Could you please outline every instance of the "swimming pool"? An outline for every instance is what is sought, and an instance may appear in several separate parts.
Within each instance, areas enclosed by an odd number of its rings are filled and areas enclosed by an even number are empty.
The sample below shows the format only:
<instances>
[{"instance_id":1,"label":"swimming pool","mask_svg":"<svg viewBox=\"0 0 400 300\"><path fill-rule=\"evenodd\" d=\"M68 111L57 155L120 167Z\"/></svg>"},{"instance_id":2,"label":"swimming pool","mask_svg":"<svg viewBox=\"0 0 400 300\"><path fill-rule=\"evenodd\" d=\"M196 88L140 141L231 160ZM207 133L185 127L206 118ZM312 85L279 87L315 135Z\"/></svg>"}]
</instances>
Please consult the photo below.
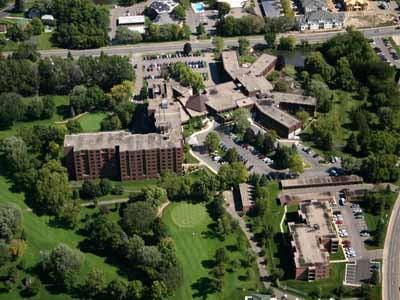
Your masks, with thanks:
<instances>
[{"instance_id":1,"label":"swimming pool","mask_svg":"<svg viewBox=\"0 0 400 300\"><path fill-rule=\"evenodd\" d=\"M195 13L203 13L205 9L205 4L203 2L199 2L197 3L193 3L191 4L193 9Z\"/></svg>"}]
</instances>

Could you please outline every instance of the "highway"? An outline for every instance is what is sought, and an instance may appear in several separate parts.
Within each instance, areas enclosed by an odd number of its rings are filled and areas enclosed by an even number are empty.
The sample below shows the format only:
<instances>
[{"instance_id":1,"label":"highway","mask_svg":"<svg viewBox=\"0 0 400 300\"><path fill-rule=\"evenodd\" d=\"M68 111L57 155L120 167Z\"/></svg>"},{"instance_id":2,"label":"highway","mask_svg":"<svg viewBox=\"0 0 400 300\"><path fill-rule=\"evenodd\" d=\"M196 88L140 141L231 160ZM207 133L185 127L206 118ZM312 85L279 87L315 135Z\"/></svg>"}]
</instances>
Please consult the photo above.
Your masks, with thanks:
<instances>
[{"instance_id":1,"label":"highway","mask_svg":"<svg viewBox=\"0 0 400 300\"><path fill-rule=\"evenodd\" d=\"M400 240L399 236L400 230L400 194L399 194L394 205L388 227L385 242L383 256L382 283L382 300L400 300L400 282L399 278L400 272Z\"/></svg>"},{"instance_id":2,"label":"highway","mask_svg":"<svg viewBox=\"0 0 400 300\"><path fill-rule=\"evenodd\" d=\"M177 41L175 42L149 43L143 43L135 45L111 46L96 49L76 50L70 50L71 54L74 56L94 56L98 55L102 52L109 55L125 55L151 53L160 53L177 51L183 49L183 45L188 41ZM312 44L325 41L344 31L332 31L330 32L308 33L291 32L293 33L286 33L283 35L294 35L299 44L302 40L307 41ZM364 29L359 29L368 38L383 37L395 35L399 35L400 31L394 26ZM213 47L211 39L207 40L202 40L190 41L192 45L192 50L201 50L212 49ZM66 49L56 49L52 50L45 50L39 51L43 57L56 56L66 57L69 50ZM252 45L265 43L263 36L247 36ZM237 38L225 38L224 41L225 47L237 46ZM6 55L10 53L3 53Z\"/></svg>"}]
</instances>

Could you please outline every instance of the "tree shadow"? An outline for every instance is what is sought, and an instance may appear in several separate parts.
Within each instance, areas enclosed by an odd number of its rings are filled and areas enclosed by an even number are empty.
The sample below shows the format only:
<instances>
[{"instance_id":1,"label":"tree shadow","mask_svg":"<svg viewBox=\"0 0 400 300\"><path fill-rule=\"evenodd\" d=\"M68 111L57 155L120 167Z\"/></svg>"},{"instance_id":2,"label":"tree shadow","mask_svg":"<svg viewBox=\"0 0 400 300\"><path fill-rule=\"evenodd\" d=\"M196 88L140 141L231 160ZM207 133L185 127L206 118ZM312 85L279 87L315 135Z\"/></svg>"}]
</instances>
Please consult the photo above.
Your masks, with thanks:
<instances>
[{"instance_id":1,"label":"tree shadow","mask_svg":"<svg viewBox=\"0 0 400 300\"><path fill-rule=\"evenodd\" d=\"M193 298L196 298L207 299L208 295L214 294L218 290L215 288L215 284L213 279L206 277L201 277L203 278L199 278L196 282L191 285L191 288L197 292L192 293Z\"/></svg>"},{"instance_id":2,"label":"tree shadow","mask_svg":"<svg viewBox=\"0 0 400 300\"><path fill-rule=\"evenodd\" d=\"M209 259L205 260L204 259L201 263L203 267L207 269L211 269L215 267L216 265L216 264L215 260Z\"/></svg>"},{"instance_id":3,"label":"tree shadow","mask_svg":"<svg viewBox=\"0 0 400 300\"><path fill-rule=\"evenodd\" d=\"M293 259L292 258L292 254L290 250L290 248L288 244L289 238L288 234L278 233L277 232L274 236L274 243L278 246L278 250L274 255L274 257L279 259L279 264L276 266L284 271L283 280L289 279L293 279L295 276L294 272L295 268Z\"/></svg>"},{"instance_id":4,"label":"tree shadow","mask_svg":"<svg viewBox=\"0 0 400 300\"><path fill-rule=\"evenodd\" d=\"M57 114L62 116L64 120L71 117L71 107L68 105L59 105L61 106L57 106L56 111L57 109Z\"/></svg>"}]
</instances>

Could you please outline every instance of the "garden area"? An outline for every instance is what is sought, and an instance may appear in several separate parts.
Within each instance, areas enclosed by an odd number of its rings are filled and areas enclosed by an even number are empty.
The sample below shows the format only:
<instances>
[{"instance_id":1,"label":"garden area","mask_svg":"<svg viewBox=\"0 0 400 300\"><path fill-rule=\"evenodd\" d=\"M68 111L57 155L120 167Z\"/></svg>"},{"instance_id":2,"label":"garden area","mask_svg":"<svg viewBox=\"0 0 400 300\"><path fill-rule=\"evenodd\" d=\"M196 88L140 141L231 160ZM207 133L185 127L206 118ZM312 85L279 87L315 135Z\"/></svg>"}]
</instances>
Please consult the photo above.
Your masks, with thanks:
<instances>
[{"instance_id":1,"label":"garden area","mask_svg":"<svg viewBox=\"0 0 400 300\"><path fill-rule=\"evenodd\" d=\"M168 231L175 243L178 259L182 264L184 272L184 281L171 298L177 300L200 299L243 299L245 295L262 289L262 283L260 282L257 268L254 263L248 268L242 266L240 262L246 259L247 251L247 246L237 250L238 241L240 240L242 244L247 245L244 235L239 229L226 236L225 240L220 240L215 234L212 228L215 224L209 214L204 204L192 204L185 202L171 203L165 211L163 215L163 219ZM222 291L216 291L213 284L213 280L210 274L215 264L214 256L217 250L222 247L226 249L227 256L227 268L223 280Z\"/></svg>"}]
</instances>

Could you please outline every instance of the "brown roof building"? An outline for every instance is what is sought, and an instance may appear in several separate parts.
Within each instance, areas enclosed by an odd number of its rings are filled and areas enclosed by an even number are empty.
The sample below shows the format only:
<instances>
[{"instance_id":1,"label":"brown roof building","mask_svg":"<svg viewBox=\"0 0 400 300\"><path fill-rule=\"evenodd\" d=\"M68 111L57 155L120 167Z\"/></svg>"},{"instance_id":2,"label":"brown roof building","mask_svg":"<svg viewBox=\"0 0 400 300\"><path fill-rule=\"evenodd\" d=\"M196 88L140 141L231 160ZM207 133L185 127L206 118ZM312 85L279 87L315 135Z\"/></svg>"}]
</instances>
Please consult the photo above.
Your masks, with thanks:
<instances>
[{"instance_id":1,"label":"brown roof building","mask_svg":"<svg viewBox=\"0 0 400 300\"><path fill-rule=\"evenodd\" d=\"M202 113L206 113L207 112L207 108L206 104L208 101L208 99L206 95L194 95L189 97L186 103L186 105L185 107L191 110Z\"/></svg>"},{"instance_id":2,"label":"brown roof building","mask_svg":"<svg viewBox=\"0 0 400 300\"><path fill-rule=\"evenodd\" d=\"M329 277L329 253L338 251L339 241L332 225L332 218L333 220L332 210L329 206L329 202L325 201L309 201L300 204L298 213L302 223L288 223L289 231L292 240L291 243L294 263L295 265L295 279L302 280L312 281Z\"/></svg>"},{"instance_id":3,"label":"brown roof building","mask_svg":"<svg viewBox=\"0 0 400 300\"><path fill-rule=\"evenodd\" d=\"M336 186L341 185L358 184L363 183L363 178L356 175L351 175L347 176L328 176L308 177L300 179L289 179L280 181L280 187L283 189L308 188L311 187Z\"/></svg>"},{"instance_id":4,"label":"brown roof building","mask_svg":"<svg viewBox=\"0 0 400 300\"><path fill-rule=\"evenodd\" d=\"M90 133L67 135L64 141L64 150L66 163L70 178L76 180L95 179L104 177L119 180L134 180L160 177L161 173L165 171L171 171L181 175L183 160L183 141L179 105L160 98L149 101L148 114L153 119L157 132L145 134L134 134L124 131Z\"/></svg>"}]
</instances>

